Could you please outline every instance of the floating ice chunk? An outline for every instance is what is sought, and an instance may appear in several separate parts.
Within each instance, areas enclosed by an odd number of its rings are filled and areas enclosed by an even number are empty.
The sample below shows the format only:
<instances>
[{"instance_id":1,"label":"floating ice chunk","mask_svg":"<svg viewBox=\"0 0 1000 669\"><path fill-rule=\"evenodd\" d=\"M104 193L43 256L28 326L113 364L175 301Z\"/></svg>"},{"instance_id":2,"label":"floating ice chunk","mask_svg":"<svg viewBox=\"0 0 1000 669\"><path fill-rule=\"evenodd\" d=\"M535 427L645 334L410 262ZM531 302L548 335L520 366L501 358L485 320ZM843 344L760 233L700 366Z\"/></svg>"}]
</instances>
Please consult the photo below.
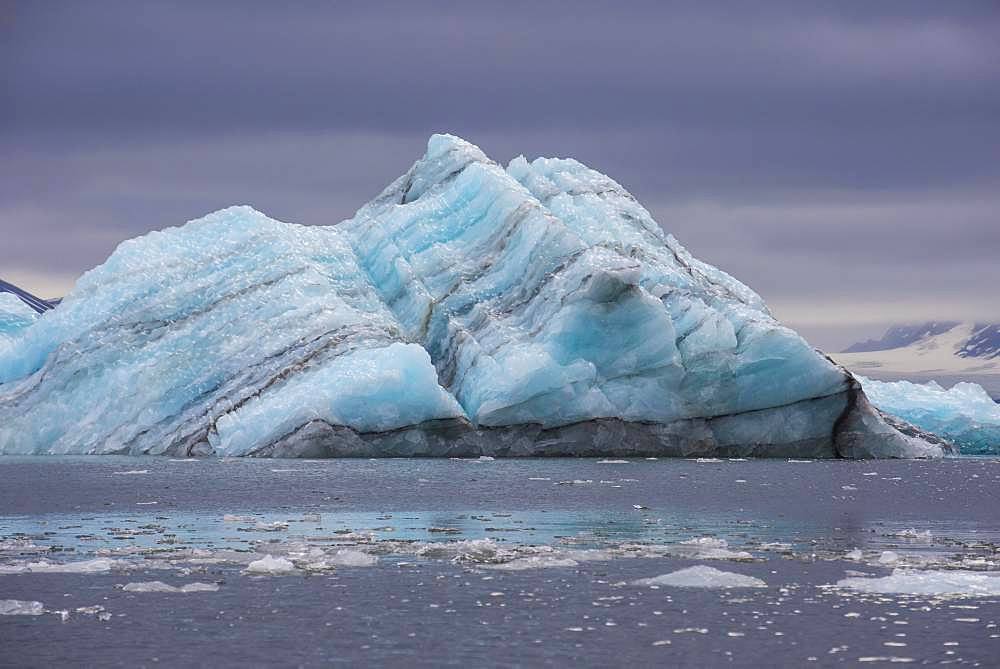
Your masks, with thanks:
<instances>
[{"instance_id":1,"label":"floating ice chunk","mask_svg":"<svg viewBox=\"0 0 1000 669\"><path fill-rule=\"evenodd\" d=\"M16 564L0 565L0 574L37 573L98 573L107 572L113 569L124 569L130 566L129 562L107 558L97 558L91 560L63 563L44 561L31 562Z\"/></svg>"},{"instance_id":2,"label":"floating ice chunk","mask_svg":"<svg viewBox=\"0 0 1000 669\"><path fill-rule=\"evenodd\" d=\"M378 560L376 556L361 551L350 549L340 549L327 557L326 561L331 565L349 567L368 567L377 564Z\"/></svg>"},{"instance_id":3,"label":"floating ice chunk","mask_svg":"<svg viewBox=\"0 0 1000 669\"><path fill-rule=\"evenodd\" d=\"M906 381L884 382L862 377L858 377L872 403L883 411L897 416L922 429L949 439L959 446L963 453L974 454L1000 453L1000 404L994 401L983 387L975 383L963 382L956 384L947 390L934 381L922 384Z\"/></svg>"},{"instance_id":4,"label":"floating ice chunk","mask_svg":"<svg viewBox=\"0 0 1000 669\"><path fill-rule=\"evenodd\" d=\"M938 596L957 596L972 597L1000 595L1000 573L948 570L928 570L924 571L897 569L889 576L868 578L862 577L855 577L843 579L837 582L835 586L863 592L885 594L904 594Z\"/></svg>"},{"instance_id":5,"label":"floating ice chunk","mask_svg":"<svg viewBox=\"0 0 1000 669\"><path fill-rule=\"evenodd\" d=\"M130 470L118 471L112 472L112 474L119 475L138 475L147 474L148 470L144 469L142 470Z\"/></svg>"},{"instance_id":6,"label":"floating ice chunk","mask_svg":"<svg viewBox=\"0 0 1000 669\"><path fill-rule=\"evenodd\" d=\"M499 570L512 571L518 571L535 569L556 568L569 568L578 566L580 564L575 560L567 557L547 556L529 556L521 558L517 558L506 563L487 565L487 568Z\"/></svg>"},{"instance_id":7,"label":"floating ice chunk","mask_svg":"<svg viewBox=\"0 0 1000 669\"><path fill-rule=\"evenodd\" d=\"M845 559L856 561L860 561L863 560L863 552L859 549L856 548L844 554Z\"/></svg>"},{"instance_id":8,"label":"floating ice chunk","mask_svg":"<svg viewBox=\"0 0 1000 669\"><path fill-rule=\"evenodd\" d=\"M290 560L280 557L275 558L271 555L266 555L262 558L251 562L246 567L245 572L251 574L287 574L296 571L295 565Z\"/></svg>"},{"instance_id":9,"label":"floating ice chunk","mask_svg":"<svg viewBox=\"0 0 1000 669\"><path fill-rule=\"evenodd\" d=\"M42 602L30 600L22 600L9 599L5 600L0 600L0 615L25 615L36 616L44 613L44 606ZM4 295L0 292L0 296Z\"/></svg>"},{"instance_id":10,"label":"floating ice chunk","mask_svg":"<svg viewBox=\"0 0 1000 669\"><path fill-rule=\"evenodd\" d=\"M161 593L181 593L204 592L214 592L219 590L219 585L214 583L193 582L177 587L170 585L160 581L151 581L147 582L131 582L123 586L122 590L127 592L142 593L152 592Z\"/></svg>"},{"instance_id":11,"label":"floating ice chunk","mask_svg":"<svg viewBox=\"0 0 1000 669\"><path fill-rule=\"evenodd\" d=\"M697 565L659 576L641 579L631 582L637 586L658 586L692 588L724 589L733 588L763 588L768 586L762 579L731 572L722 571L709 566Z\"/></svg>"},{"instance_id":12,"label":"floating ice chunk","mask_svg":"<svg viewBox=\"0 0 1000 669\"><path fill-rule=\"evenodd\" d=\"M701 537L683 541L667 548L670 553L680 557L687 557L691 559L714 559L744 561L748 561L756 559L750 552L730 550L727 540L712 537Z\"/></svg>"},{"instance_id":13,"label":"floating ice chunk","mask_svg":"<svg viewBox=\"0 0 1000 669\"><path fill-rule=\"evenodd\" d=\"M915 539L925 541L930 541L932 537L932 534L930 530L926 530L920 531L914 528L911 528L900 531L894 533L893 536L902 538Z\"/></svg>"},{"instance_id":14,"label":"floating ice chunk","mask_svg":"<svg viewBox=\"0 0 1000 669\"><path fill-rule=\"evenodd\" d=\"M878 563L883 564L889 565L898 563L901 557L895 552L886 550L881 553L878 559Z\"/></svg>"}]
</instances>

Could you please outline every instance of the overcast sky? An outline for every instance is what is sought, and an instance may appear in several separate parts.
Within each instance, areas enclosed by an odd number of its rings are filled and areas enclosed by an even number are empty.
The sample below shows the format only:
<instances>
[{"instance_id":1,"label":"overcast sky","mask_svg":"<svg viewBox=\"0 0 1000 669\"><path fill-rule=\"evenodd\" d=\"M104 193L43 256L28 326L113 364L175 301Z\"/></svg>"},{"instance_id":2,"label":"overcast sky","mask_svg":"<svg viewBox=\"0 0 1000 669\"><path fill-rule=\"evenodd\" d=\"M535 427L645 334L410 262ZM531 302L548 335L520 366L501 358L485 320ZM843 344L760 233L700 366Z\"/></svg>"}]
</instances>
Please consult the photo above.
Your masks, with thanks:
<instances>
[{"instance_id":1,"label":"overcast sky","mask_svg":"<svg viewBox=\"0 0 1000 669\"><path fill-rule=\"evenodd\" d=\"M122 239L189 220L230 204L246 203L284 221L325 225L347 218L420 156L432 131L459 133L502 164L518 154L574 157L622 182L694 255L723 268L761 292L777 315L820 347L836 349L896 322L946 318L1000 320L1000 6L997 2L719 3L618 2L284 3L0 2L0 276L49 297L64 293L81 272L102 262Z\"/></svg>"}]
</instances>

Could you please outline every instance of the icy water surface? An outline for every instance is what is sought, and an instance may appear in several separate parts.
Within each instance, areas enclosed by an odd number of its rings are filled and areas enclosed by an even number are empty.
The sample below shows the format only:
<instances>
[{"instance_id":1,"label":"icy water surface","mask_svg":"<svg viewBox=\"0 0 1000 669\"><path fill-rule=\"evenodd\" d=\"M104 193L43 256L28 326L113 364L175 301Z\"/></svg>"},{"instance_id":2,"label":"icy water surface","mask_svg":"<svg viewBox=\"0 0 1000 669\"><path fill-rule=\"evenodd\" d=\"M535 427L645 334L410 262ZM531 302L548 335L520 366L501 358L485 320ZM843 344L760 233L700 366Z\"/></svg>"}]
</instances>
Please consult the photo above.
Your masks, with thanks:
<instances>
[{"instance_id":1,"label":"icy water surface","mask_svg":"<svg viewBox=\"0 0 1000 669\"><path fill-rule=\"evenodd\" d=\"M997 666L1000 660L1000 524L997 520L1000 459L965 458L940 461L732 461L549 459L519 460L173 460L165 458L6 458L0 458L0 666L324 665L365 663L400 666L586 665L745 666L922 663Z\"/></svg>"}]
</instances>

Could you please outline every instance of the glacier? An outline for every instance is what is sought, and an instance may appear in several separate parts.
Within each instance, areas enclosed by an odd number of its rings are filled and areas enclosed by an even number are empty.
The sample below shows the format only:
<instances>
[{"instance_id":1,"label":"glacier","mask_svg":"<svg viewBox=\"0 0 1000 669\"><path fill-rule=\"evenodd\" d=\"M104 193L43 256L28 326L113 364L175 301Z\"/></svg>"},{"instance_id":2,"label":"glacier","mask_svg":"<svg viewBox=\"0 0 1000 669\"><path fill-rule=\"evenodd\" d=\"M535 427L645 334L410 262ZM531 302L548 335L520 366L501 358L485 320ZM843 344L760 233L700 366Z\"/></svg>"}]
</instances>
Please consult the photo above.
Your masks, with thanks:
<instances>
[{"instance_id":1,"label":"glacier","mask_svg":"<svg viewBox=\"0 0 1000 669\"><path fill-rule=\"evenodd\" d=\"M959 382L947 390L935 381L920 384L907 381L884 382L859 376L858 379L872 402L882 409L922 429L950 440L965 454L1000 454L1000 405L994 401L982 386L969 382Z\"/></svg>"},{"instance_id":2,"label":"glacier","mask_svg":"<svg viewBox=\"0 0 1000 669\"><path fill-rule=\"evenodd\" d=\"M773 318L760 296L728 274L694 258L620 184L572 159L515 159L504 169L477 147L452 135L433 135L424 156L351 219L333 226L309 227L277 221L247 206L232 207L191 222L123 242L104 264L86 273L56 308L12 326L0 343L0 453L107 453L299 457L595 455L882 457L933 457L951 447L873 409L854 377Z\"/></svg>"}]
</instances>

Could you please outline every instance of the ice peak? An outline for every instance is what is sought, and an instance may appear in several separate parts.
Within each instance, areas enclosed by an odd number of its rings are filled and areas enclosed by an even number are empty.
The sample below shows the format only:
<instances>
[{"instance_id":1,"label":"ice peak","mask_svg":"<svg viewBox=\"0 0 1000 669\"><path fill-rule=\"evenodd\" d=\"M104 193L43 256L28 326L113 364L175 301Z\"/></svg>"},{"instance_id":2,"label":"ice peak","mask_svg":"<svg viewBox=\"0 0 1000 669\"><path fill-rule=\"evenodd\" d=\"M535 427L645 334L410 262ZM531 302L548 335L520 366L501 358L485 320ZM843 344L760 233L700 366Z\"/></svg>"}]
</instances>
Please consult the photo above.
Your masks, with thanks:
<instances>
[{"instance_id":1,"label":"ice peak","mask_svg":"<svg viewBox=\"0 0 1000 669\"><path fill-rule=\"evenodd\" d=\"M478 155L484 161L488 161L488 159L483 151L476 145L458 136L446 133L434 133L428 140L426 153L424 157L425 160L439 158L450 152L455 151L465 154Z\"/></svg>"}]
</instances>

